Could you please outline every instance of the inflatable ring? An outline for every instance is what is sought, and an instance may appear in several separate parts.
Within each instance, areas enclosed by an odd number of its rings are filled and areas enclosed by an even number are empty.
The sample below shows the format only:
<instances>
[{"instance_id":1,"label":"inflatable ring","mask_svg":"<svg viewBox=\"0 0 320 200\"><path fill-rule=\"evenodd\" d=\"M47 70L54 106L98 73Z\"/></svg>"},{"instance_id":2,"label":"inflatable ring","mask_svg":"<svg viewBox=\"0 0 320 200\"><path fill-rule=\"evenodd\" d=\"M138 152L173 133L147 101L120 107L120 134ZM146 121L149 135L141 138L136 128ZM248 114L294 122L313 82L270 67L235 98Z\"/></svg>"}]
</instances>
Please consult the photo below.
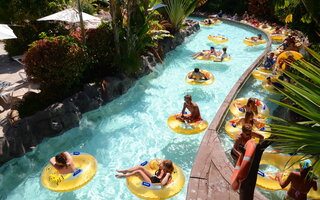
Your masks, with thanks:
<instances>
[{"instance_id":1,"label":"inflatable ring","mask_svg":"<svg viewBox=\"0 0 320 200\"><path fill-rule=\"evenodd\" d=\"M249 46L253 46L262 44L266 43L266 40L264 39L255 41L247 38L243 40L244 43Z\"/></svg>"},{"instance_id":2,"label":"inflatable ring","mask_svg":"<svg viewBox=\"0 0 320 200\"><path fill-rule=\"evenodd\" d=\"M241 108L246 105L249 98L245 98L243 97L235 100L231 103L230 108L231 113L236 117L244 117L245 113L245 111ZM264 103L260 100L259 99L256 103L258 110L258 116L254 116L260 121L264 121L268 118L264 115L269 115L269 110L266 104Z\"/></svg>"},{"instance_id":3,"label":"inflatable ring","mask_svg":"<svg viewBox=\"0 0 320 200\"><path fill-rule=\"evenodd\" d=\"M208 61L212 61L212 57L211 56L208 58L204 56L208 54L208 52L203 52L203 56L197 56L196 59L199 60Z\"/></svg>"},{"instance_id":4,"label":"inflatable ring","mask_svg":"<svg viewBox=\"0 0 320 200\"><path fill-rule=\"evenodd\" d=\"M179 193L182 189L185 183L185 177L181 168L176 165L173 162L174 169L173 173L171 175L171 179L168 184L164 186L150 184L152 183L143 182L139 176L130 176L126 178L127 182L127 186L130 191L135 195L140 198L144 199L157 200L167 199L172 197ZM158 169L157 160L151 160L149 163L146 161L140 164L145 167L151 174L155 174L156 170Z\"/></svg>"},{"instance_id":5,"label":"inflatable ring","mask_svg":"<svg viewBox=\"0 0 320 200\"><path fill-rule=\"evenodd\" d=\"M272 85L270 85L266 82L268 81L263 81L262 84L262 88L269 92L277 94L281 94L281 92L280 92Z\"/></svg>"},{"instance_id":6,"label":"inflatable ring","mask_svg":"<svg viewBox=\"0 0 320 200\"><path fill-rule=\"evenodd\" d=\"M200 21L200 25L205 26L214 26L215 24L214 23L208 24L206 24L202 21Z\"/></svg>"},{"instance_id":7,"label":"inflatable ring","mask_svg":"<svg viewBox=\"0 0 320 200\"><path fill-rule=\"evenodd\" d=\"M266 80L267 77L271 77L276 78L280 76L281 74L281 73L277 71L275 72L268 70L262 69L265 67L257 67L259 68L255 68L252 72L253 77L260 80Z\"/></svg>"},{"instance_id":8,"label":"inflatable ring","mask_svg":"<svg viewBox=\"0 0 320 200\"><path fill-rule=\"evenodd\" d=\"M192 72L189 72L185 79L186 82L190 84L197 85L209 85L213 83L214 82L214 78L213 74L205 70L200 70L200 72L204 74L207 78L207 80L199 80L191 79Z\"/></svg>"},{"instance_id":9,"label":"inflatable ring","mask_svg":"<svg viewBox=\"0 0 320 200\"><path fill-rule=\"evenodd\" d=\"M271 34L271 37L273 41L278 42L283 42L286 36L282 34Z\"/></svg>"},{"instance_id":10,"label":"inflatable ring","mask_svg":"<svg viewBox=\"0 0 320 200\"><path fill-rule=\"evenodd\" d=\"M245 145L246 150L244 156L242 154L238 159L235 168L234 168L232 177L230 182L233 190L238 190L240 187L242 181L247 178L247 176L251 167L252 160L254 156L256 147L254 140L250 139Z\"/></svg>"},{"instance_id":11,"label":"inflatable ring","mask_svg":"<svg viewBox=\"0 0 320 200\"><path fill-rule=\"evenodd\" d=\"M279 56L278 54L277 60L277 63L281 62L280 61L280 60L285 59L286 59L290 56L293 56L294 60L297 60L303 58L303 57L304 56L299 53L295 51L286 51L282 52ZM282 68L284 71L286 67L286 63L285 62L282 66Z\"/></svg>"},{"instance_id":12,"label":"inflatable ring","mask_svg":"<svg viewBox=\"0 0 320 200\"><path fill-rule=\"evenodd\" d=\"M213 35L215 36L209 35L208 38L210 40L213 42L218 43L223 43L228 42L228 38L224 37L225 36L221 36Z\"/></svg>"},{"instance_id":13,"label":"inflatable ring","mask_svg":"<svg viewBox=\"0 0 320 200\"><path fill-rule=\"evenodd\" d=\"M196 122L190 123L184 123L177 119L176 118L181 116L181 114L177 114L169 117L167 121L169 128L175 132L182 134L190 135L199 133L204 131L208 126L208 122L205 120L201 120ZM186 116L188 116L187 114Z\"/></svg>"},{"instance_id":14,"label":"inflatable ring","mask_svg":"<svg viewBox=\"0 0 320 200\"><path fill-rule=\"evenodd\" d=\"M43 186L52 191L57 192L68 192L76 190L82 187L91 181L95 174L97 170L97 163L96 159L92 156L88 154L77 152L73 152L72 157L74 161L77 170L73 173L65 174L61 174L49 163L43 170L41 177L41 182Z\"/></svg>"},{"instance_id":15,"label":"inflatable ring","mask_svg":"<svg viewBox=\"0 0 320 200\"><path fill-rule=\"evenodd\" d=\"M214 23L219 24L219 23L223 23L221 20L217 19L218 20L214 20L213 19Z\"/></svg>"},{"instance_id":16,"label":"inflatable ring","mask_svg":"<svg viewBox=\"0 0 320 200\"><path fill-rule=\"evenodd\" d=\"M242 118L234 118L230 120L225 124L225 129L227 133L231 138L236 139L237 135L241 133L242 131L242 124L238 124L236 127L235 123L236 123ZM264 124L260 122L258 123L260 123L258 127L254 126L253 127L253 131L258 133L264 136L264 138L269 138L271 134L270 132L266 132L264 131L269 131L271 130L270 126Z\"/></svg>"},{"instance_id":17,"label":"inflatable ring","mask_svg":"<svg viewBox=\"0 0 320 200\"><path fill-rule=\"evenodd\" d=\"M221 56L217 56L213 55L211 56L213 61L216 62L221 62ZM231 58L229 54L228 56L223 58L222 62L228 61L232 59Z\"/></svg>"},{"instance_id":18,"label":"inflatable ring","mask_svg":"<svg viewBox=\"0 0 320 200\"><path fill-rule=\"evenodd\" d=\"M271 153L265 152L262 156L260 163L260 165L271 165L277 167L285 177L284 178L289 175L290 171L296 170L300 168L298 160L302 158L304 156L296 155L292 156L283 154L275 153ZM283 190L288 190L289 186L283 189L280 187L279 182L275 180L275 177L277 172L263 172L259 170L258 173L257 180L256 184L261 188L272 191ZM313 199L320 199L320 189L319 186L317 191L314 191L312 188L307 195L308 198Z\"/></svg>"}]
</instances>

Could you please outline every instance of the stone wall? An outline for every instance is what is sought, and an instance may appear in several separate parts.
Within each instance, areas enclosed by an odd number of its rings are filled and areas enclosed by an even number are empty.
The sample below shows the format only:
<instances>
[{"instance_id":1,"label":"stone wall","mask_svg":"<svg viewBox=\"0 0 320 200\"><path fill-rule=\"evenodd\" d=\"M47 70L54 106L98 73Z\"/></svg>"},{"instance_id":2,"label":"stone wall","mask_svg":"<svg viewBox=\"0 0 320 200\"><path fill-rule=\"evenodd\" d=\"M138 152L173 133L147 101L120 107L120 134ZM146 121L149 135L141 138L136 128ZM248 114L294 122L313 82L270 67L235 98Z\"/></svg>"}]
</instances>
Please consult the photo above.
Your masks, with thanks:
<instances>
[{"instance_id":1,"label":"stone wall","mask_svg":"<svg viewBox=\"0 0 320 200\"><path fill-rule=\"evenodd\" d=\"M133 85L136 80L153 71L157 63L156 58L151 52L149 52L142 56L142 63L140 71L136 73L133 77L129 77L123 74L111 77L104 77L107 82L105 91L102 90L100 86L92 84L86 84L83 90L59 103L55 103L44 110L39 112L32 116L18 120L15 124L4 131L4 137L0 138L0 165L15 157L19 157L31 150L45 138L57 136L62 134L66 131L79 125L83 113L96 109L127 92L129 88ZM183 43L184 38L196 32L200 27L197 21L193 20L186 20L187 28L181 30L173 36L175 38L167 38L160 42L162 48L165 54L166 53L174 49L179 45Z\"/></svg>"}]
</instances>

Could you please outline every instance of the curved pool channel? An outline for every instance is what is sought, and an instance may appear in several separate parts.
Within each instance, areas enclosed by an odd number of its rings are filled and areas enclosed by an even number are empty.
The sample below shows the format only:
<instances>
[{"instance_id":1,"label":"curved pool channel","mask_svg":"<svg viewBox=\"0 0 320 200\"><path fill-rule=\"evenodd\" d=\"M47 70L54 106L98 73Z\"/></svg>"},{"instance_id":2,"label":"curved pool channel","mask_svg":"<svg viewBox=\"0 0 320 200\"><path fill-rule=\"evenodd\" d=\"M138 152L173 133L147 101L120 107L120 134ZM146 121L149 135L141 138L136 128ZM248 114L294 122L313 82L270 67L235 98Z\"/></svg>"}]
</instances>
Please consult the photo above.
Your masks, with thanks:
<instances>
[{"instance_id":1,"label":"curved pool channel","mask_svg":"<svg viewBox=\"0 0 320 200\"><path fill-rule=\"evenodd\" d=\"M159 158L169 159L182 168L186 177L186 182L182 191L171 199L185 199L187 190L188 180L195 156L204 133L193 135L186 135L178 134L170 130L167 125L167 118L171 115L180 113L184 102L183 96L187 94L192 95L193 99L199 106L202 117L210 123L227 95L241 75L265 49L266 44L252 47L248 47L242 42L244 38L255 35L259 32L244 27L226 23L211 27L203 27L195 34L187 38L183 44L167 54L163 64L159 64L154 72L142 78L125 94L104 106L96 110L84 114L79 127L70 130L58 137L46 139L31 152L20 158L11 160L0 168L0 199L35 199L39 200L56 199L80 199L109 200L139 199L130 192L127 188L125 179L115 179L116 169L125 169L139 164L144 161ZM49 158L63 151L71 152L76 151L85 152L94 156L98 162L98 170L92 181L81 189L72 192L60 193L52 192L43 187L40 182L41 173ZM230 61L221 63L195 60L191 59L190 55L203 49L209 49L211 45L217 48L227 47L231 57ZM189 85L184 80L187 73L196 67L206 70L214 74L215 80L213 84L207 86L199 85ZM229 38L229 42L217 46L207 39L209 34L222 34Z\"/></svg>"}]
</instances>

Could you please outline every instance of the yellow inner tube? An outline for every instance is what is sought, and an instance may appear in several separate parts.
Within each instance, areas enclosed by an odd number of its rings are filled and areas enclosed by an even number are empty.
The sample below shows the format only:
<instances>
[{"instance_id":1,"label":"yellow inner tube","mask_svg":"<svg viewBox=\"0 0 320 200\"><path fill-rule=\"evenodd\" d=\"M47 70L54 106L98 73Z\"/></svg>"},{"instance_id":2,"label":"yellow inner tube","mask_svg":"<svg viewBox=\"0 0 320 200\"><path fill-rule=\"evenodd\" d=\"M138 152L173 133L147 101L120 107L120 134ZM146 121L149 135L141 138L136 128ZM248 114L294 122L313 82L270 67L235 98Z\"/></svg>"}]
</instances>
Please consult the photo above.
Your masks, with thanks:
<instances>
[{"instance_id":1,"label":"yellow inner tube","mask_svg":"<svg viewBox=\"0 0 320 200\"><path fill-rule=\"evenodd\" d=\"M260 163L260 165L272 165L278 168L283 175L284 175L283 179L285 179L291 171L295 170L300 169L299 163L297 161L303 157L298 155L292 156L276 153L271 153L265 152L262 156ZM259 169L256 185L264 189L272 191L281 190L288 190L290 187L290 185L283 189L280 187L279 182L274 179L276 174L276 172L261 172ZM317 192L312 189L311 189L307 196L312 199L320 199L320 190L319 186Z\"/></svg>"},{"instance_id":2,"label":"yellow inner tube","mask_svg":"<svg viewBox=\"0 0 320 200\"><path fill-rule=\"evenodd\" d=\"M253 77L260 80L266 80L267 77L271 77L276 78L280 76L281 74L281 73L277 71L275 72L269 70L265 70L264 67L257 67L259 68L255 68L252 72Z\"/></svg>"},{"instance_id":3,"label":"yellow inner tube","mask_svg":"<svg viewBox=\"0 0 320 200\"><path fill-rule=\"evenodd\" d=\"M231 103L230 108L231 113L236 117L244 117L245 113L245 111L242 107L246 105L249 98L242 97L235 100ZM264 115L269 115L269 113L270 113L268 108L267 105L260 100L259 99L256 103L258 111L258 115L254 117L257 118L260 122L261 120L263 121L267 119L268 118Z\"/></svg>"},{"instance_id":4,"label":"yellow inner tube","mask_svg":"<svg viewBox=\"0 0 320 200\"><path fill-rule=\"evenodd\" d=\"M242 118L234 118L225 123L225 129L227 133L231 138L236 139L237 135L241 133L242 131L242 123L237 125L238 126L234 125ZM271 129L269 126L262 123L258 126L260 127L253 126L253 131L258 133L264 136L264 138L269 138L271 134L270 132L264 132L266 131L270 131Z\"/></svg>"},{"instance_id":5,"label":"yellow inner tube","mask_svg":"<svg viewBox=\"0 0 320 200\"><path fill-rule=\"evenodd\" d=\"M203 56L199 56L196 58L197 60L210 61L219 62L221 61L221 57L220 56L216 56L212 55L208 58L204 56L208 54L207 52L202 53L205 55ZM222 62L228 61L232 59L230 58L232 57L228 56L224 58L223 58Z\"/></svg>"},{"instance_id":6,"label":"yellow inner tube","mask_svg":"<svg viewBox=\"0 0 320 200\"><path fill-rule=\"evenodd\" d=\"M154 185L150 183L143 182L141 178L138 176L130 176L126 178L127 182L127 186L130 191L139 198L151 200L161 200L170 198L174 196L180 192L184 186L185 182L185 177L181 168L176 165L173 163L174 170L170 177L172 177L168 184L164 186L156 185ZM148 163L147 161L141 164L142 165L149 171L152 173L150 174L155 174L156 170L158 169L157 160L152 160Z\"/></svg>"},{"instance_id":7,"label":"yellow inner tube","mask_svg":"<svg viewBox=\"0 0 320 200\"><path fill-rule=\"evenodd\" d=\"M200 21L200 25L205 26L214 26L215 24L214 23L208 24L206 24L202 21Z\"/></svg>"},{"instance_id":8,"label":"yellow inner tube","mask_svg":"<svg viewBox=\"0 0 320 200\"><path fill-rule=\"evenodd\" d=\"M248 39L244 39L243 41L246 45L251 46L258 45L266 43L266 40L264 39L255 41L247 38Z\"/></svg>"},{"instance_id":9,"label":"yellow inner tube","mask_svg":"<svg viewBox=\"0 0 320 200\"><path fill-rule=\"evenodd\" d=\"M199 133L204 131L208 126L208 122L205 120L198 121L193 123L185 123L175 118L182 116L180 115L182 114L177 114L169 117L167 121L169 128L175 132L182 134L190 135Z\"/></svg>"},{"instance_id":10,"label":"yellow inner tube","mask_svg":"<svg viewBox=\"0 0 320 200\"><path fill-rule=\"evenodd\" d=\"M293 56L293 59L296 60L303 58L303 56L299 53L295 51L286 51L282 52L279 56L278 54L277 60L277 64L279 64L281 60L286 59L290 56ZM282 70L286 70L286 63L283 63L282 66Z\"/></svg>"},{"instance_id":11,"label":"yellow inner tube","mask_svg":"<svg viewBox=\"0 0 320 200\"><path fill-rule=\"evenodd\" d=\"M286 36L282 34L271 34L272 41L273 40L276 42L283 42Z\"/></svg>"},{"instance_id":12,"label":"yellow inner tube","mask_svg":"<svg viewBox=\"0 0 320 200\"><path fill-rule=\"evenodd\" d=\"M41 182L43 186L52 191L57 192L68 192L79 189L91 181L95 174L97 170L97 163L96 159L92 156L88 154L78 152L74 152L72 156L75 166L77 170L73 173L65 174L61 174L49 163L43 170L41 177Z\"/></svg>"},{"instance_id":13,"label":"yellow inner tube","mask_svg":"<svg viewBox=\"0 0 320 200\"><path fill-rule=\"evenodd\" d=\"M227 38L223 36L215 36L209 35L208 38L210 40L213 42L218 43L223 43L228 42L228 38Z\"/></svg>"},{"instance_id":14,"label":"yellow inner tube","mask_svg":"<svg viewBox=\"0 0 320 200\"><path fill-rule=\"evenodd\" d=\"M277 94L281 94L273 85L269 85L267 82L268 81L263 81L262 84L263 89L264 89L269 92ZM273 80L272 80L273 82L275 81Z\"/></svg>"},{"instance_id":15,"label":"yellow inner tube","mask_svg":"<svg viewBox=\"0 0 320 200\"><path fill-rule=\"evenodd\" d=\"M214 82L214 78L213 74L205 70L200 70L200 72L201 72L205 75L208 80L199 80L191 79L191 76L192 72L189 72L185 79L186 82L190 84L197 85L209 85L213 83Z\"/></svg>"}]
</instances>

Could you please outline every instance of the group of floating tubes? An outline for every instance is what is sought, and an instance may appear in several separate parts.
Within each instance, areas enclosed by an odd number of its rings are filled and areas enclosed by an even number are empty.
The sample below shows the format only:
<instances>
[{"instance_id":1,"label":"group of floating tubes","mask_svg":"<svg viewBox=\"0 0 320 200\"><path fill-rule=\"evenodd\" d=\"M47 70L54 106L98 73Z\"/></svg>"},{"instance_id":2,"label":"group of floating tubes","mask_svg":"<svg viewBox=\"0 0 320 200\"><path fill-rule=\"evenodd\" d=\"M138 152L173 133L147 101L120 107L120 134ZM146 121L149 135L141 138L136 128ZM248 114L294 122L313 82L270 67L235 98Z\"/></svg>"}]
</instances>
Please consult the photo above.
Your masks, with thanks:
<instances>
[{"instance_id":1,"label":"group of floating tubes","mask_svg":"<svg viewBox=\"0 0 320 200\"><path fill-rule=\"evenodd\" d=\"M205 56L209 53L208 52L204 52L203 55L204 56L199 56L195 59L199 60L208 61L220 62L221 60L221 56L210 55L209 57ZM227 57L223 58L222 62L229 61L231 58L229 54Z\"/></svg>"},{"instance_id":2,"label":"group of floating tubes","mask_svg":"<svg viewBox=\"0 0 320 200\"><path fill-rule=\"evenodd\" d=\"M209 35L208 38L210 40L213 42L218 43L223 43L228 42L228 38L224 36L216 35L211 36L213 35Z\"/></svg>"},{"instance_id":3,"label":"group of floating tubes","mask_svg":"<svg viewBox=\"0 0 320 200\"><path fill-rule=\"evenodd\" d=\"M167 199L172 197L179 193L182 189L185 183L185 177L183 172L180 167L179 167L173 163L174 170L171 175L171 179L168 184L167 184L163 186L145 182L144 183L140 176L130 176L126 178L127 182L127 186L130 191L139 198L151 200L158 200ZM155 159L150 161L151 162L146 161L143 163L141 163L141 166L144 166L151 174L155 174L156 170L160 169L159 168L157 159Z\"/></svg>"},{"instance_id":4,"label":"group of floating tubes","mask_svg":"<svg viewBox=\"0 0 320 200\"><path fill-rule=\"evenodd\" d=\"M49 163L43 170L41 177L41 182L43 186L52 191L57 192L68 192L79 189L91 181L95 174L97 170L97 162L95 158L89 154L77 152L73 152L72 157L75 165L76 171L72 173L66 174L61 174Z\"/></svg>"},{"instance_id":5,"label":"group of floating tubes","mask_svg":"<svg viewBox=\"0 0 320 200\"><path fill-rule=\"evenodd\" d=\"M291 171L300 169L299 162L296 162L300 159L304 157L303 156L297 155L291 155L293 156L283 154L267 152L265 152L262 156L260 163L260 165L271 165L279 169L278 173L279 172L286 178L290 172ZM283 190L288 190L290 186L290 185L282 189L278 181L275 180L275 178L277 171L271 172L264 172L259 170L256 185L264 189L272 191ZM317 191L314 191L312 188L307 195L308 198L315 199L320 199L320 189L319 187Z\"/></svg>"},{"instance_id":6,"label":"group of floating tubes","mask_svg":"<svg viewBox=\"0 0 320 200\"><path fill-rule=\"evenodd\" d=\"M194 122L191 123L183 122L179 119L176 118L181 117L181 114L175 114L177 115L173 115L168 118L167 122L170 129L177 133L188 135L191 135L196 134L202 132L208 127L208 122L205 120L201 120ZM185 114L185 116L190 117L190 115Z\"/></svg>"},{"instance_id":7,"label":"group of floating tubes","mask_svg":"<svg viewBox=\"0 0 320 200\"><path fill-rule=\"evenodd\" d=\"M265 39L259 40L253 40L249 38L247 38L243 40L244 43L249 46L253 46L262 44L266 43L266 40Z\"/></svg>"},{"instance_id":8,"label":"group of floating tubes","mask_svg":"<svg viewBox=\"0 0 320 200\"><path fill-rule=\"evenodd\" d=\"M225 129L227 133L231 138L236 139L237 135L241 133L242 131L242 123L237 125L235 124L242 118L240 118L236 117L238 118L233 118L226 123L225 125ZM264 131L269 131L271 130L269 126L264 124L264 123L259 121L259 127L253 126L253 131L258 133L264 136L264 138L266 138L270 137L271 133L270 132L266 132Z\"/></svg>"},{"instance_id":9,"label":"group of floating tubes","mask_svg":"<svg viewBox=\"0 0 320 200\"><path fill-rule=\"evenodd\" d=\"M198 80L192 79L191 74L192 76L193 71L188 73L185 79L185 83L186 82L193 85L209 85L213 83L214 82L214 78L213 74L205 70L200 70L201 74L202 73L206 76L207 80Z\"/></svg>"},{"instance_id":10,"label":"group of floating tubes","mask_svg":"<svg viewBox=\"0 0 320 200\"><path fill-rule=\"evenodd\" d=\"M243 97L235 100L231 103L230 108L231 113L236 117L244 117L245 113L245 109L242 108L247 104L249 98ZM268 116L270 112L266 104L260 100L256 100L256 105L258 109L258 115L255 115L255 118L260 121L265 121L267 118L267 114Z\"/></svg>"}]
</instances>

